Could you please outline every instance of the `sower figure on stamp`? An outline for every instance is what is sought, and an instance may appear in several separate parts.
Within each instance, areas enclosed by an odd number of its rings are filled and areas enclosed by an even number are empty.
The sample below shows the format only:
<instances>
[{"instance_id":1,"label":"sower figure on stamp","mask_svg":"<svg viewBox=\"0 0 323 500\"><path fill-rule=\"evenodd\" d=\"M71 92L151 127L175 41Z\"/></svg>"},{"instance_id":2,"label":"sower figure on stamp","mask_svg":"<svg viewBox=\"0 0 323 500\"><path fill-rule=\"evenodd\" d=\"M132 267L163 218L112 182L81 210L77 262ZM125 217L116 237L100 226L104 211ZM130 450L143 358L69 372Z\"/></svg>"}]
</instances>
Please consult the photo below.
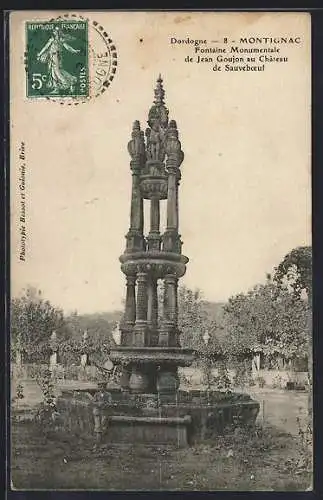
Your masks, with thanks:
<instances>
[{"instance_id":1,"label":"sower figure on stamp","mask_svg":"<svg viewBox=\"0 0 323 500\"><path fill-rule=\"evenodd\" d=\"M68 35L64 35L61 31L59 27L55 27L53 34L42 49L37 55L37 60L43 63L46 63L48 67L47 80L47 87L52 89L52 94L58 94L60 90L70 89L72 94L74 86L78 79L62 68L62 57L63 49L65 49L71 53L76 54L80 52L80 49L75 49L68 44L67 42L75 39Z\"/></svg>"}]
</instances>

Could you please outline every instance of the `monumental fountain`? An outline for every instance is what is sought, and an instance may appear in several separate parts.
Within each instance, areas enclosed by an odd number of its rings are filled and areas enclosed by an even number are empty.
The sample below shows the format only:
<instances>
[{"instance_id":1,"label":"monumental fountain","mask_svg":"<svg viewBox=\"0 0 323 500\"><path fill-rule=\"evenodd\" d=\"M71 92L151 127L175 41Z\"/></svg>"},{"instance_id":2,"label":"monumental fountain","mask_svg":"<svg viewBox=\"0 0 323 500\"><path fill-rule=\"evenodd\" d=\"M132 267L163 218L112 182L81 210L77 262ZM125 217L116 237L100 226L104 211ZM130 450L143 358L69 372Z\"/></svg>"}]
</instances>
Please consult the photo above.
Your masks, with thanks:
<instances>
[{"instance_id":1,"label":"monumental fountain","mask_svg":"<svg viewBox=\"0 0 323 500\"><path fill-rule=\"evenodd\" d=\"M169 112L165 104L165 94L162 78L158 77L154 101L149 111L146 131L141 130L139 121L134 122L128 148L132 181L130 217L130 226L126 238L125 252L120 256L121 268L126 280L126 294L124 315L120 325L120 344L111 350L110 357L113 363L120 366L122 372L119 389L101 388L93 391L89 405L93 412L94 430L102 441L118 442L169 443L183 447L193 439L204 438L215 432L220 432L229 424L246 424L254 422L259 410L259 404L251 399L248 395L216 391L181 390L177 368L191 365L194 359L194 351L181 346L178 322L178 282L185 273L189 259L182 252L182 243L179 231L179 189L181 178L181 167L184 157L176 122L169 119ZM144 235L145 220L144 202L149 204L149 233ZM160 224L162 203L166 211L166 227L162 229ZM71 394L65 391L59 402L69 401L68 408L72 409ZM73 392L74 409L80 399L80 395L86 391ZM161 301L158 286L163 294Z\"/></svg>"},{"instance_id":2,"label":"monumental fountain","mask_svg":"<svg viewBox=\"0 0 323 500\"><path fill-rule=\"evenodd\" d=\"M185 274L188 258L182 254L182 242L179 234L178 219L178 208L179 185L181 177L180 167L184 157L179 139L176 122L168 119L168 111L164 102L164 91L161 78L158 78L154 103L148 114L148 127L144 133L140 128L139 120L134 122L131 140L127 146L131 158L132 188L130 218L130 226L126 239L126 250L120 258L122 270L126 277L126 297L124 318L120 326L121 332L121 345L111 351L111 359L116 363L123 363L122 389L144 393L175 393L180 385L177 370L179 366L189 366L193 360L193 351L180 347L178 324L178 311L177 292L179 279ZM160 200L166 200L167 221L165 230L161 235L160 220ZM148 235L144 235L144 199L150 204L149 222L150 228ZM158 299L158 285L162 283L163 296L162 309Z\"/></svg>"}]
</instances>

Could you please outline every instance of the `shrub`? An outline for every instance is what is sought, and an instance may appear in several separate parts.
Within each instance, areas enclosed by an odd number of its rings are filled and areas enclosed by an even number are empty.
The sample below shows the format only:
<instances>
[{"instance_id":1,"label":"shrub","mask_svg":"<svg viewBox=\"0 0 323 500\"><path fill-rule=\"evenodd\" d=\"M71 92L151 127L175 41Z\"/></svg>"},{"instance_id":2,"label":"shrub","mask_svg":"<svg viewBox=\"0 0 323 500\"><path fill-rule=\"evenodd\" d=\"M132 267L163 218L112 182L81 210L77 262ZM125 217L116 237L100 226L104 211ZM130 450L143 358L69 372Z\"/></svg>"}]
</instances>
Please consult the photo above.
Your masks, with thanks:
<instances>
[{"instance_id":1,"label":"shrub","mask_svg":"<svg viewBox=\"0 0 323 500\"><path fill-rule=\"evenodd\" d=\"M53 428L53 424L55 424L59 416L57 409L56 403L55 388L51 372L48 368L44 370L40 370L36 377L35 377L42 390L43 400L42 404L38 408L34 418L37 423L40 424L41 428L44 432L47 432Z\"/></svg>"},{"instance_id":2,"label":"shrub","mask_svg":"<svg viewBox=\"0 0 323 500\"><path fill-rule=\"evenodd\" d=\"M264 377L260 376L258 376L255 378L255 382L259 385L258 386L261 388L265 387L266 383Z\"/></svg>"},{"instance_id":3,"label":"shrub","mask_svg":"<svg viewBox=\"0 0 323 500\"><path fill-rule=\"evenodd\" d=\"M24 398L24 395L23 388L22 384L19 383L16 388L16 399L20 400Z\"/></svg>"},{"instance_id":4,"label":"shrub","mask_svg":"<svg viewBox=\"0 0 323 500\"><path fill-rule=\"evenodd\" d=\"M277 375L273 378L272 383L272 387L275 388L282 388L283 386L283 381L281 376L279 375Z\"/></svg>"}]
</instances>

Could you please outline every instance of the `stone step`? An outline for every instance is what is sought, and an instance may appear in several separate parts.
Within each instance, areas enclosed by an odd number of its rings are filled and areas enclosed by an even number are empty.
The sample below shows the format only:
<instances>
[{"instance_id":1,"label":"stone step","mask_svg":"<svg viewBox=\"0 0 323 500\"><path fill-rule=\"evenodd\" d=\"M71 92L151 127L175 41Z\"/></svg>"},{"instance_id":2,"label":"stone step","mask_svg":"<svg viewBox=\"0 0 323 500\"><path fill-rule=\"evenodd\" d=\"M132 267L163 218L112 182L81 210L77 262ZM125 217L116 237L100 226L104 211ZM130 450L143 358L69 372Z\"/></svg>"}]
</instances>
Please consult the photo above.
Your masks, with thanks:
<instances>
[{"instance_id":1,"label":"stone step","mask_svg":"<svg viewBox=\"0 0 323 500\"><path fill-rule=\"evenodd\" d=\"M186 447L188 443L188 427L191 422L191 416L179 417L140 417L119 415L115 415L110 418L108 426L104 433L103 439L113 444L122 443L130 443L168 445L174 445L179 448Z\"/></svg>"}]
</instances>

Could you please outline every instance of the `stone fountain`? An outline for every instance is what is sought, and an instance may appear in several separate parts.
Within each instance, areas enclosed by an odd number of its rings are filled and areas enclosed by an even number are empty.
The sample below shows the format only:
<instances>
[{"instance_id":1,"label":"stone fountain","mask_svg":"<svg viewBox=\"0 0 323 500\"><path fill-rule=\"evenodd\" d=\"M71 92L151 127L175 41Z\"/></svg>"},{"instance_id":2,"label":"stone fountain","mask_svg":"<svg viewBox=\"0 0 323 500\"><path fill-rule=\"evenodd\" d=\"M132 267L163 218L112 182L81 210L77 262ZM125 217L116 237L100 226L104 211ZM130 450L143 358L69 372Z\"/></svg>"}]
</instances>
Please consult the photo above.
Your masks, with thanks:
<instances>
[{"instance_id":1,"label":"stone fountain","mask_svg":"<svg viewBox=\"0 0 323 500\"><path fill-rule=\"evenodd\" d=\"M126 237L126 250L120 258L122 270L126 277L126 298L124 318L120 326L121 332L121 345L110 352L112 361L123 364L122 389L140 393L174 393L178 390L179 382L177 370L179 366L189 366L194 358L192 350L182 348L179 342L177 292L179 279L185 274L188 258L182 254L182 245L178 225L178 207L179 185L181 177L180 166L184 158L179 139L176 122L168 119L168 111L164 102L164 91L160 77L155 90L155 99L148 116L148 127L145 133L146 139L138 121L134 122L131 141L127 145L131 157L132 187L130 221L130 228ZM160 226L160 200L166 200L167 220L165 231L161 235ZM144 235L144 214L143 205L145 199L150 204L150 230L148 235ZM158 300L158 285L163 282L163 300L161 305Z\"/></svg>"},{"instance_id":2,"label":"stone fountain","mask_svg":"<svg viewBox=\"0 0 323 500\"><path fill-rule=\"evenodd\" d=\"M164 100L165 94L162 78L158 77L154 102L148 113L148 126L145 131L141 130L139 121L134 121L131 139L128 145L132 178L130 225L126 238L125 252L120 257L121 269L126 279L126 295L124 315L120 325L120 345L112 349L110 356L113 363L122 366L122 374L119 388L94 390L90 406L93 411L96 434L105 442L134 442L185 445L193 439L221 431L227 423L247 423L254 422L260 406L247 395L215 392L185 391L180 389L178 367L190 366L194 359L194 351L180 346L180 332L178 326L178 281L185 273L189 259L182 252L182 243L179 231L179 188L181 177L181 167L184 157L176 122L169 119L169 113ZM150 205L149 218L149 233L144 235L144 201ZM166 208L166 226L162 233L160 225L161 200ZM74 401L83 399L80 391L74 395ZM163 296L162 301L157 289L161 285ZM69 397L66 390L61 401Z\"/></svg>"}]
</instances>

